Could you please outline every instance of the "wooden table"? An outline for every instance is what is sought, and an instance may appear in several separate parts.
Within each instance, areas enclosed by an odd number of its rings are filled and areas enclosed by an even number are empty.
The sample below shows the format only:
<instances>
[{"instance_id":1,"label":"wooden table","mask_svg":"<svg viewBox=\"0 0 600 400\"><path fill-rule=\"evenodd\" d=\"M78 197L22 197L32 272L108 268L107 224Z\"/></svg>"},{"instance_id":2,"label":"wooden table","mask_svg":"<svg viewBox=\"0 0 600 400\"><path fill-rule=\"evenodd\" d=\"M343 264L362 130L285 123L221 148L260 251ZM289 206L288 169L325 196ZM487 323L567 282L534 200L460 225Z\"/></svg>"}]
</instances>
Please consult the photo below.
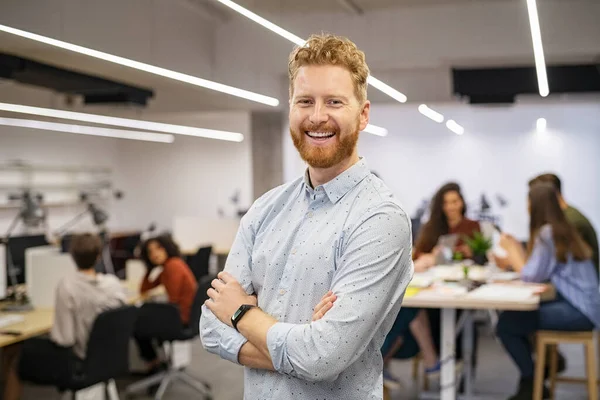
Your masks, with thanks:
<instances>
[{"instance_id":1,"label":"wooden table","mask_svg":"<svg viewBox=\"0 0 600 400\"><path fill-rule=\"evenodd\" d=\"M0 331L6 330L22 332L19 336L0 334L0 348L29 339L33 337L44 335L49 333L52 327L54 318L54 309L47 309L41 308L23 312L14 312L0 313L0 317L3 314L18 314L24 317L24 321L1 327ZM165 294L164 286L160 286L144 294L138 293L139 285L128 282L123 280L123 285L127 293L129 304L135 304L151 297L160 296Z\"/></svg>"},{"instance_id":2,"label":"wooden table","mask_svg":"<svg viewBox=\"0 0 600 400\"><path fill-rule=\"evenodd\" d=\"M475 310L489 309L495 310L531 311L539 309L540 301L553 299L556 293L552 285L536 285L537 293L530 296L513 299L509 296L502 298L495 296L488 298L476 295L475 291L457 294L440 294L433 289L424 289L414 293L408 293L412 290L408 290L401 306L415 308L441 308L441 350L440 359L442 363L441 367L440 396L441 400L456 400L456 387L458 386L455 376L455 340L457 333L462 330L463 336L464 392L464 398L473 399L472 364L474 325L473 315ZM463 310L460 320L456 322L456 314L458 309ZM526 287L528 285L516 283L507 286Z\"/></svg>"},{"instance_id":3,"label":"wooden table","mask_svg":"<svg viewBox=\"0 0 600 400\"><path fill-rule=\"evenodd\" d=\"M24 321L13 324L0 328L0 330L8 330L22 332L19 336L0 334L0 347L4 347L16 343L38 336L43 335L49 332L52 326L54 317L54 309L35 309L35 310L19 313L17 313L24 316ZM18 314L13 311L8 314Z\"/></svg>"}]
</instances>

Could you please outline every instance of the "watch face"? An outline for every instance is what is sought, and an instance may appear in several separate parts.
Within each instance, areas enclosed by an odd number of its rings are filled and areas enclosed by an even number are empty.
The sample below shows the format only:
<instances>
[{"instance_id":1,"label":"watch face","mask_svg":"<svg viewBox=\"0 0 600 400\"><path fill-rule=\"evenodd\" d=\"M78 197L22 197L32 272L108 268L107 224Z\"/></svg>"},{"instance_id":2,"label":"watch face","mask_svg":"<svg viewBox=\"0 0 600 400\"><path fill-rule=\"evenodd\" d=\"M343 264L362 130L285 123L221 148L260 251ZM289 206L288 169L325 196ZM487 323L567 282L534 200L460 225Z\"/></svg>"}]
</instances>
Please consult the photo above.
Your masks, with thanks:
<instances>
[{"instance_id":1,"label":"watch face","mask_svg":"<svg viewBox=\"0 0 600 400\"><path fill-rule=\"evenodd\" d=\"M238 318L242 311L242 309L240 308L237 310L236 311L232 317L232 320L234 320Z\"/></svg>"}]
</instances>

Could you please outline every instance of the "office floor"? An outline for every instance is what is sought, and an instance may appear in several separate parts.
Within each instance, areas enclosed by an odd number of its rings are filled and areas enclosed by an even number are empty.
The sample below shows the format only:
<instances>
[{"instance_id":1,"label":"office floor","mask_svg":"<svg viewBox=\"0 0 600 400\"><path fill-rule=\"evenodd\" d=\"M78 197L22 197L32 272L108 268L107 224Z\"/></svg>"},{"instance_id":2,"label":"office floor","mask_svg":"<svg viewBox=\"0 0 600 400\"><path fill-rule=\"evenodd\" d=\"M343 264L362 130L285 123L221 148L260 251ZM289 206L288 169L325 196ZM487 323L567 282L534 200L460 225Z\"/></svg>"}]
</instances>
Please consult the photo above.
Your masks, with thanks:
<instances>
[{"instance_id":1,"label":"office floor","mask_svg":"<svg viewBox=\"0 0 600 400\"><path fill-rule=\"evenodd\" d=\"M513 392L517 378L517 371L496 341L488 336L482 335L480 349L480 362L475 383L476 392L488 395L490 399L505 399ZM215 400L242 400L243 386L243 370L204 351L198 341L193 347L193 365L188 369L190 373L211 383ZM571 376L583 376L584 368L583 348L575 344L561 347L568 360L568 369L565 373ZM407 385L407 389L393 394L393 400L417 399L414 389L410 384L411 362L395 362L392 367L394 372L403 378ZM561 384L557 385L557 400L587 400L587 392L584 385ZM24 390L23 400L52 399L60 399L58 395L53 389L26 386ZM187 399L199 399L198 395L183 384L178 383L170 387L165 396L164 400ZM117 383L121 389L131 381L124 380ZM140 400L151 399L149 397L142 395L134 397Z\"/></svg>"}]
</instances>

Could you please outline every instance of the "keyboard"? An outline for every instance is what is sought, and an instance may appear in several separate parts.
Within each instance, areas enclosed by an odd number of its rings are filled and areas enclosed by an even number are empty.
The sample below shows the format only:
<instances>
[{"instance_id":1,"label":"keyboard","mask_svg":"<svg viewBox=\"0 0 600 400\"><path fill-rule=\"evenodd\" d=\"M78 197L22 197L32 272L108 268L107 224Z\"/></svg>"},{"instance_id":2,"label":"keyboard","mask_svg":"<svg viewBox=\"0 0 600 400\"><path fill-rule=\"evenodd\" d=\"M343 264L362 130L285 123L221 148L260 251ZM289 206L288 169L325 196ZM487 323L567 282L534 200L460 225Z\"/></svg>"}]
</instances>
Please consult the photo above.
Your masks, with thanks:
<instances>
[{"instance_id":1,"label":"keyboard","mask_svg":"<svg viewBox=\"0 0 600 400\"><path fill-rule=\"evenodd\" d=\"M1 328L14 324L22 322L25 320L24 316L16 314L3 314L5 315L0 315L0 328Z\"/></svg>"}]
</instances>

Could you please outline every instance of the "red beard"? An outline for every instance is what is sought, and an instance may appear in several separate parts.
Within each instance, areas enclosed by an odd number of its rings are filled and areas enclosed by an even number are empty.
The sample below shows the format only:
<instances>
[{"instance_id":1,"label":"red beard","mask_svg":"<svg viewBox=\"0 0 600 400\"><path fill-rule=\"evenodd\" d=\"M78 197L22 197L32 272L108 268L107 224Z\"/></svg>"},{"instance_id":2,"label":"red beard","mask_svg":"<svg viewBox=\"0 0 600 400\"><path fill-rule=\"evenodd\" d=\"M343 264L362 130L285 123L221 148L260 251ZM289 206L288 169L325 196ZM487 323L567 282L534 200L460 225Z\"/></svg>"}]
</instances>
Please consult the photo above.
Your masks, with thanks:
<instances>
[{"instance_id":1,"label":"red beard","mask_svg":"<svg viewBox=\"0 0 600 400\"><path fill-rule=\"evenodd\" d=\"M347 134L342 137L338 129L326 125L317 127L303 125L301 131L296 131L290 128L290 131L293 142L303 160L309 165L314 168L329 168L338 164L352 155L356 147L359 136L358 121L357 126L353 133ZM306 131L319 132L334 132L335 134L331 143L325 146L316 146L309 143L305 133Z\"/></svg>"}]
</instances>

